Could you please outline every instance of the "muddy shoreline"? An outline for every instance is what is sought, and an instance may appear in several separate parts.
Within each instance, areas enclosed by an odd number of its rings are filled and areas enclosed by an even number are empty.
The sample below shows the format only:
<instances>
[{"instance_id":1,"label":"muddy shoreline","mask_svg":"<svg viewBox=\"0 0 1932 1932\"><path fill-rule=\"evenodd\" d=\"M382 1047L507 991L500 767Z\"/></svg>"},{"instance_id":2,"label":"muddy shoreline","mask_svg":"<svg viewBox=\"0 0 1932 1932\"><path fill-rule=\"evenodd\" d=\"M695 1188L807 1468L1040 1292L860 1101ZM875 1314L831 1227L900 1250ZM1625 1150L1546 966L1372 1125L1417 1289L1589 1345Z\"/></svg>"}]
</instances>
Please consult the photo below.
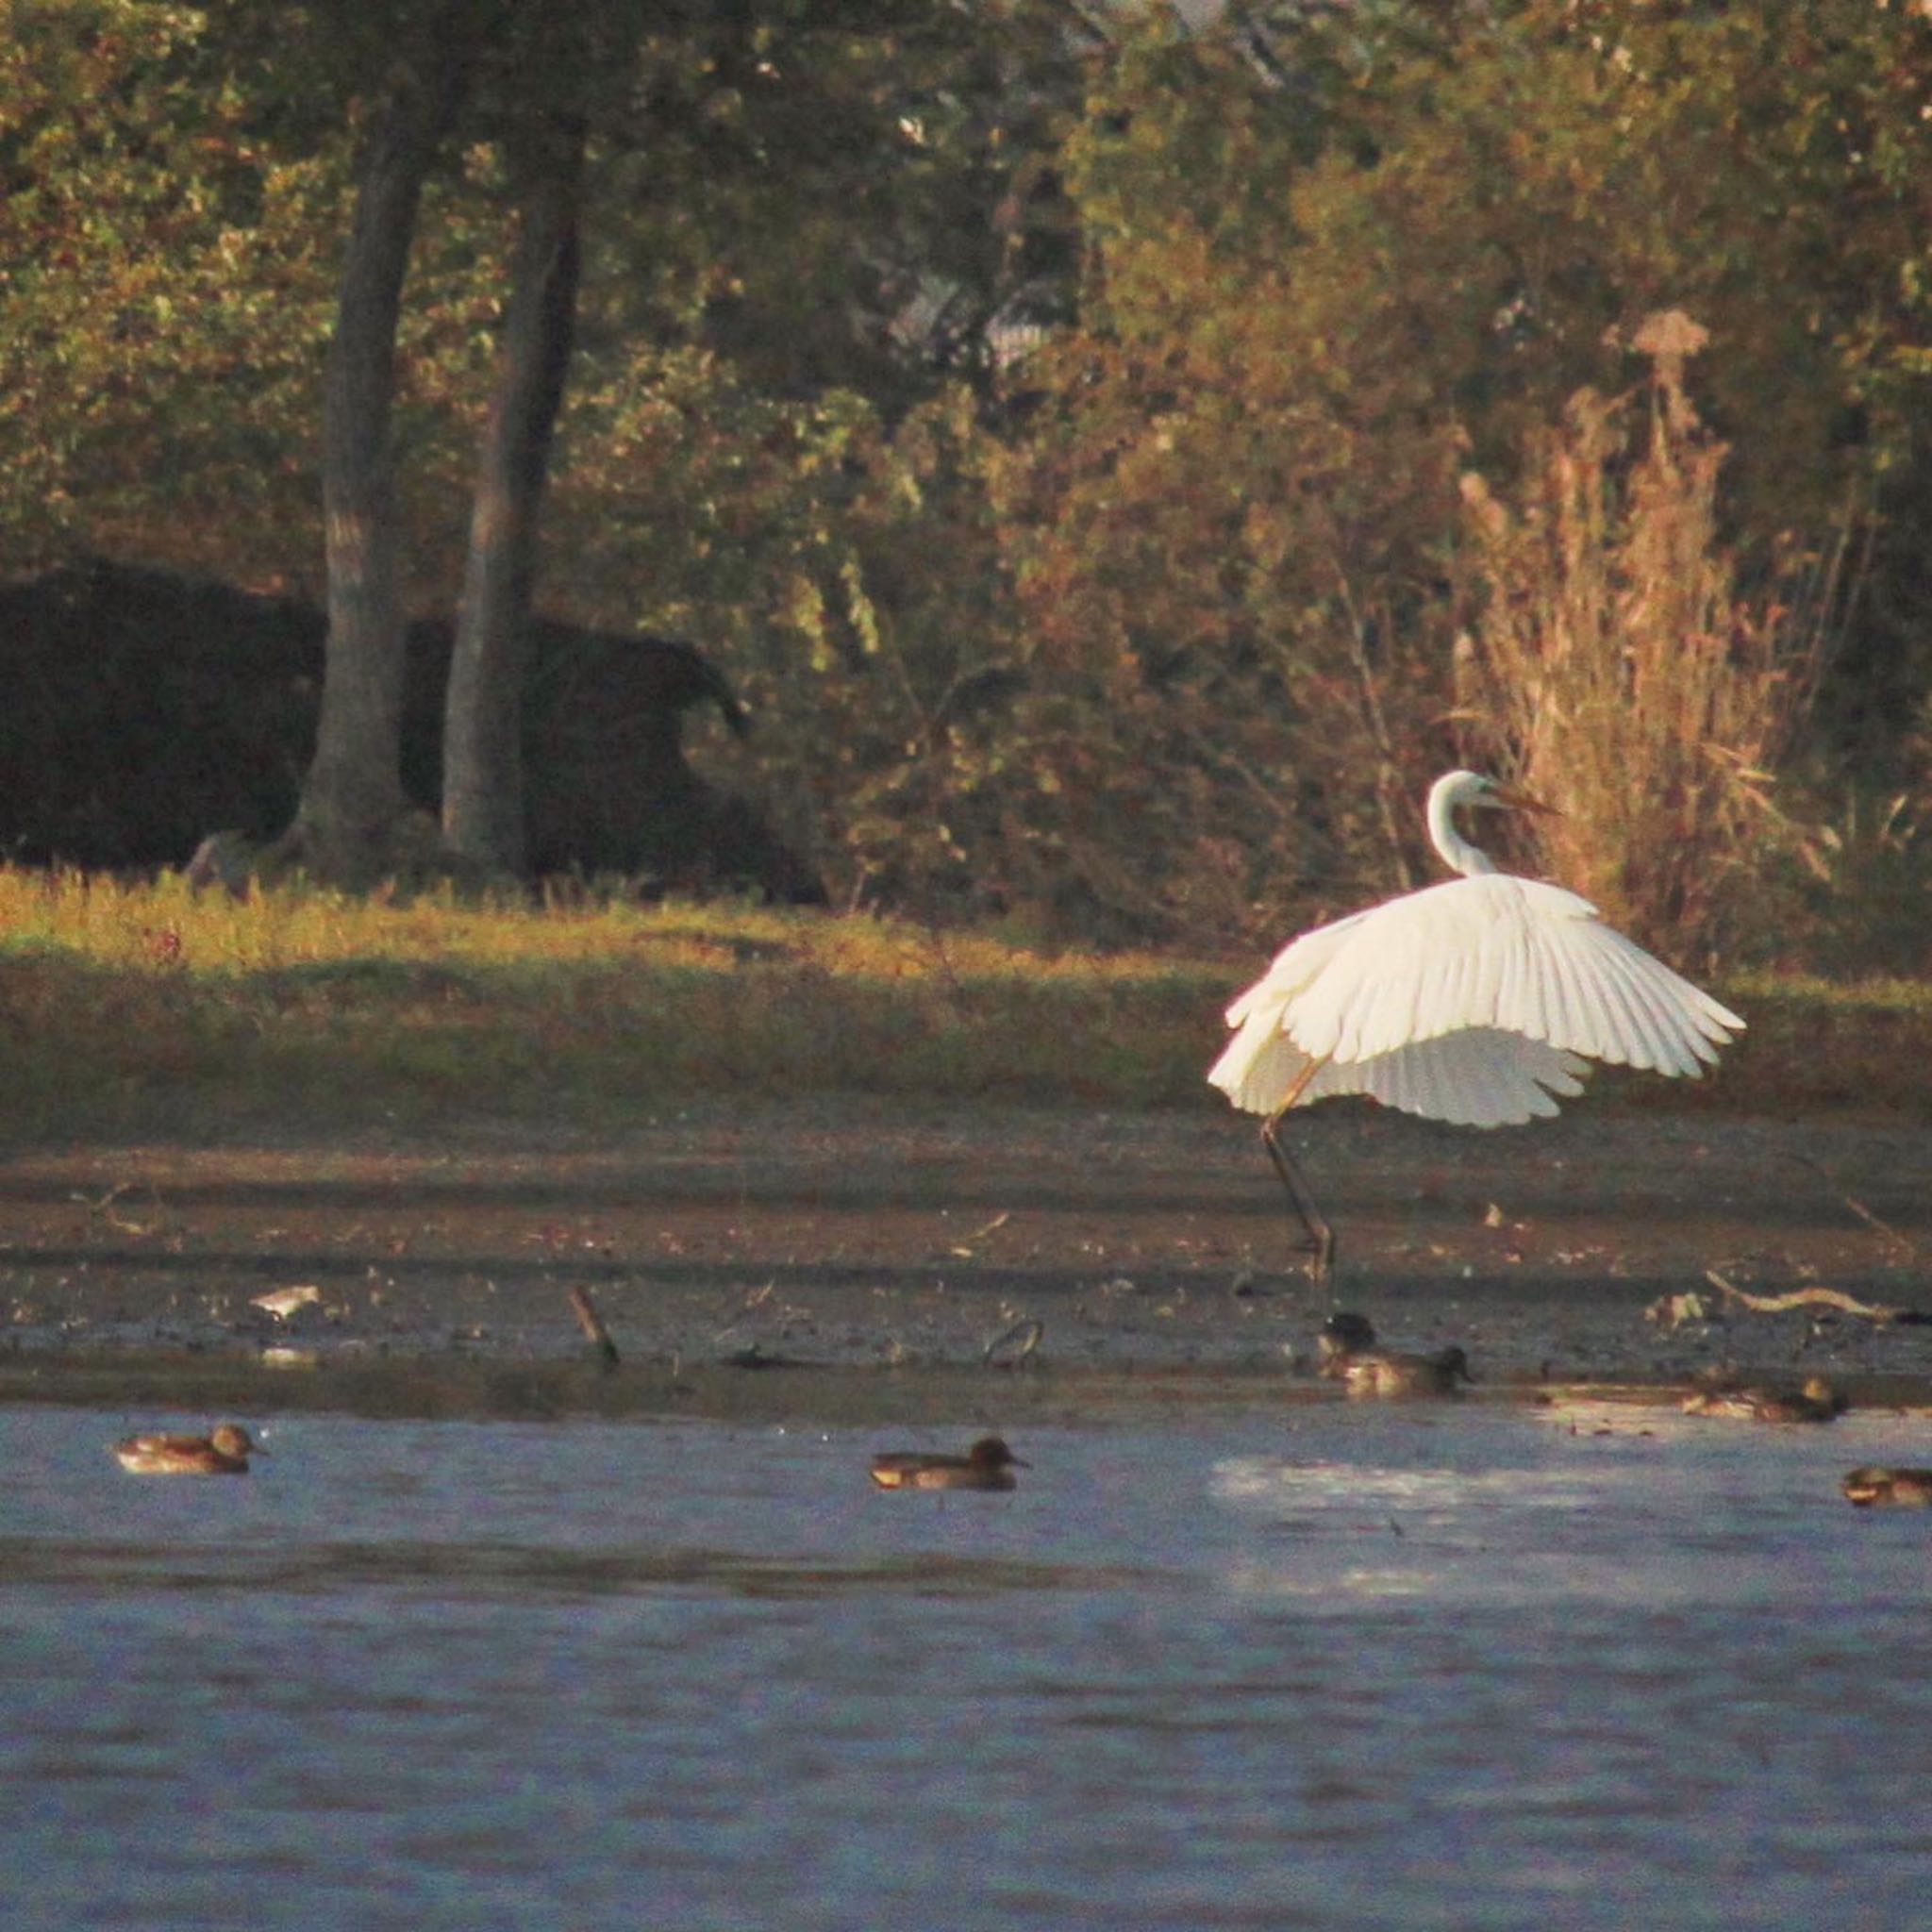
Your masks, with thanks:
<instances>
[{"instance_id":1,"label":"muddy shoreline","mask_svg":"<svg viewBox=\"0 0 1932 1932\"><path fill-rule=\"evenodd\" d=\"M1164 1406L1334 1398L1308 1372L1322 1308L1302 1274L1278 1191L1246 1123L1222 1113L1107 1114L991 1107L926 1110L859 1102L665 1110L613 1140L484 1122L338 1139L14 1149L0 1161L0 1400L59 1400L131 1408L328 1408L431 1415L687 1414L916 1423L1096 1418ZM1758 1293L1826 1285L1867 1302L1932 1308L1932 1130L1891 1124L1738 1121L1586 1110L1527 1128L1479 1135L1342 1105L1297 1122L1296 1144L1341 1237L1340 1297L1402 1346L1465 1345L1489 1400L1528 1399L1582 1385L1658 1401L1693 1375L1728 1365L1752 1375L1834 1374L1863 1403L1932 1407L1932 1329L1803 1311L1769 1316L1724 1307L1704 1279L1708 1268ZM606 1374L572 1309L572 1290L590 1295L622 1358ZM1722 1319L1671 1326L1646 1314L1664 1296L1698 1293ZM252 1306L257 1295L313 1289L286 1318Z\"/></svg>"}]
</instances>

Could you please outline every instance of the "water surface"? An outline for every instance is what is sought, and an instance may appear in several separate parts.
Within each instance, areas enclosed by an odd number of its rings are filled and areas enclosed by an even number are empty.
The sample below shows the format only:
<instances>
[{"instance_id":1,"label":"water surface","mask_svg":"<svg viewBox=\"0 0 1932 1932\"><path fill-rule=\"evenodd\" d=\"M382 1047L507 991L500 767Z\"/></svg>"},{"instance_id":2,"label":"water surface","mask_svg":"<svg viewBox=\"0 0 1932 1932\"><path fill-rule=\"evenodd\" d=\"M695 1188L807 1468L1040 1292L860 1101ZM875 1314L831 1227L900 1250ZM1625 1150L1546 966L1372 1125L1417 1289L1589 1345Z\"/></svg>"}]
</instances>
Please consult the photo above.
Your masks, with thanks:
<instances>
[{"instance_id":1,"label":"water surface","mask_svg":"<svg viewBox=\"0 0 1932 1932\"><path fill-rule=\"evenodd\" d=\"M1035 1466L1013 1495L884 1495L863 1478L875 1446L958 1446L972 1425L919 1433L670 1423L391 1423L316 1414L267 1421L271 1455L247 1480L134 1480L105 1454L115 1434L191 1419L28 1407L0 1409L0 1807L10 1852L5 1926L711 1927L1720 1927L1915 1928L1932 1893L1932 1514L1853 1511L1836 1479L1862 1460L1932 1460L1925 1421L1855 1415L1828 1428L1776 1431L1642 1410L1336 1405L1013 1435Z\"/></svg>"}]
</instances>

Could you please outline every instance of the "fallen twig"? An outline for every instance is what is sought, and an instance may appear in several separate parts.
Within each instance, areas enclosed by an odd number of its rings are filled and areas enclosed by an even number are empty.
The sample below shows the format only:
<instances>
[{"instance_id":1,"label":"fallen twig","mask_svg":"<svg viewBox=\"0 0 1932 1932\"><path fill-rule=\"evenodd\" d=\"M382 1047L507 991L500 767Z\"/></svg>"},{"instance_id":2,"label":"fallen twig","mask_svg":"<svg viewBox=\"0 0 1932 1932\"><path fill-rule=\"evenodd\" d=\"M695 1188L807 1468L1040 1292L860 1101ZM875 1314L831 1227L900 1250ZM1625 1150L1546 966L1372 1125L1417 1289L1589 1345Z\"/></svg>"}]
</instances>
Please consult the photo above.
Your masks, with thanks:
<instances>
[{"instance_id":1,"label":"fallen twig","mask_svg":"<svg viewBox=\"0 0 1932 1932\"><path fill-rule=\"evenodd\" d=\"M1890 1243L1906 1258L1918 1259L1919 1249L1913 1241L1856 1198L1843 1191L1841 1185L1821 1163L1806 1155L1791 1152L1788 1158L1814 1172L1839 1191L1842 1204Z\"/></svg>"},{"instance_id":2,"label":"fallen twig","mask_svg":"<svg viewBox=\"0 0 1932 1932\"><path fill-rule=\"evenodd\" d=\"M1782 1312L1807 1307L1827 1307L1880 1324L1905 1324L1932 1323L1932 1312L1907 1307L1861 1302L1842 1291L1826 1288L1811 1288L1770 1295L1754 1294L1736 1287L1716 1270L1706 1270L1706 1278L1724 1294L1755 1312Z\"/></svg>"},{"instance_id":3,"label":"fallen twig","mask_svg":"<svg viewBox=\"0 0 1932 1932\"><path fill-rule=\"evenodd\" d=\"M603 1366L607 1371L617 1368L620 1361L619 1352L586 1289L579 1285L568 1290L571 1307L579 1325L599 1353Z\"/></svg>"},{"instance_id":4,"label":"fallen twig","mask_svg":"<svg viewBox=\"0 0 1932 1932\"><path fill-rule=\"evenodd\" d=\"M976 1243L1007 1224L1010 1219L1010 1210L1004 1210L963 1238L963 1242L950 1246L949 1253L960 1258L973 1258L976 1253Z\"/></svg>"},{"instance_id":5,"label":"fallen twig","mask_svg":"<svg viewBox=\"0 0 1932 1932\"><path fill-rule=\"evenodd\" d=\"M1856 1198L1847 1194L1841 1196L1844 1205L1864 1221L1883 1238L1891 1243L1906 1258L1916 1259L1920 1254L1917 1245Z\"/></svg>"},{"instance_id":6,"label":"fallen twig","mask_svg":"<svg viewBox=\"0 0 1932 1932\"><path fill-rule=\"evenodd\" d=\"M96 1200L78 1191L70 1197L87 1207L90 1211L98 1215L114 1230L138 1236L147 1236L158 1231L158 1224L136 1222L114 1211L115 1205L122 1196L133 1192L137 1185L131 1181L113 1184ZM163 1207L158 1193L150 1186L147 1191L158 1215Z\"/></svg>"}]
</instances>

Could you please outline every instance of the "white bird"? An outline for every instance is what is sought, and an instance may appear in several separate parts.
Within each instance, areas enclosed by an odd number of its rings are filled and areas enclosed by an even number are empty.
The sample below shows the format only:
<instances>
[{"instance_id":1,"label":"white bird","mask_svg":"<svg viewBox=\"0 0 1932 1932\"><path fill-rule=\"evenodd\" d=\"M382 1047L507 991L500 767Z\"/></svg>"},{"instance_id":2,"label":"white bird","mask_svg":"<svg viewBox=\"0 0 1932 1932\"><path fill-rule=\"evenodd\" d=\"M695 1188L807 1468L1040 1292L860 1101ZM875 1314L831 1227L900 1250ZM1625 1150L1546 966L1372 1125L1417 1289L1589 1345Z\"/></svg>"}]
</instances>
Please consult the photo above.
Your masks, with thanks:
<instances>
[{"instance_id":1,"label":"white bird","mask_svg":"<svg viewBox=\"0 0 1932 1932\"><path fill-rule=\"evenodd\" d=\"M1457 834L1452 817L1458 808L1553 809L1474 772L1454 771L1435 781L1427 802L1427 828L1438 854L1461 877L1411 892L1309 932L1291 942L1225 1014L1235 1034L1206 1077L1241 1109L1265 1116L1260 1134L1313 1248L1316 1280L1327 1282L1335 1241L1278 1135L1288 1110L1339 1094L1364 1094L1402 1110L1449 1123L1490 1127L1557 1114L1560 1099L1579 1093L1592 1059L1694 1078L1745 1022L1613 928L1582 897L1551 884L1499 873L1488 856Z\"/></svg>"}]
</instances>

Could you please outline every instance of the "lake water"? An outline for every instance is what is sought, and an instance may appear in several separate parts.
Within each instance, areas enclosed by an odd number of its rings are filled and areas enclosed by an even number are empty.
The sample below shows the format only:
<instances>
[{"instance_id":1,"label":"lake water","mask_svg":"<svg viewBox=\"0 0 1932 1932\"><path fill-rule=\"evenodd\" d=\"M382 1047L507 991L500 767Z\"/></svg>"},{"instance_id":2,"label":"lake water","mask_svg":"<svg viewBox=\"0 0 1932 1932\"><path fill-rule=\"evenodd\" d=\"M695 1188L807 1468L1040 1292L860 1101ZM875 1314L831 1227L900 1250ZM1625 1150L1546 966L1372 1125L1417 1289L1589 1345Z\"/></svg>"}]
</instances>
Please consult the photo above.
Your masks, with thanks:
<instances>
[{"instance_id":1,"label":"lake water","mask_svg":"<svg viewBox=\"0 0 1932 1932\"><path fill-rule=\"evenodd\" d=\"M970 1434L644 1424L390 1423L314 1414L266 1420L271 1455L246 1481L126 1478L105 1453L117 1433L191 1420L25 1407L0 1410L0 1840L8 1851L0 1925L25 1927L817 1928L1691 1927L1920 1928L1932 1905L1932 1513L1854 1511L1836 1480L1858 1461L1932 1461L1932 1423L1874 1415L1783 1432L1642 1409L1329 1404L1124 1425L1009 1431L1032 1468L1014 1495L875 1493L863 1466L877 1446L957 1446Z\"/></svg>"}]
</instances>

